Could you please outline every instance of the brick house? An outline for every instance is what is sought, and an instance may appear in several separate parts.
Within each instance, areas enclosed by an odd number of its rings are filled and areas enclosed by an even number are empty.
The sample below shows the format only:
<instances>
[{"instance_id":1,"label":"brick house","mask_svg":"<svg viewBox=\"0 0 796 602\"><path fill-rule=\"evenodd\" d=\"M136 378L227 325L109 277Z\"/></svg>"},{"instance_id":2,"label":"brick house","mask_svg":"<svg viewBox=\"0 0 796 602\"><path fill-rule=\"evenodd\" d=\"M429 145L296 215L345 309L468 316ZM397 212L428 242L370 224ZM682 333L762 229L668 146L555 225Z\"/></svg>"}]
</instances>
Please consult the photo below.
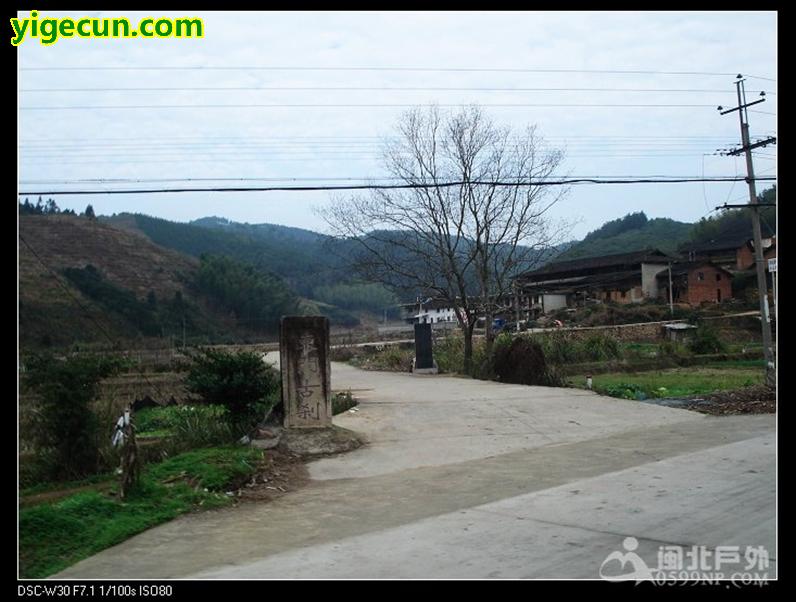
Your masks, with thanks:
<instances>
[{"instance_id":1,"label":"brick house","mask_svg":"<svg viewBox=\"0 0 796 602\"><path fill-rule=\"evenodd\" d=\"M672 264L671 272L672 286L672 299L674 303L687 303L693 306L697 306L706 303L717 303L732 298L732 289L731 285L732 273L728 270L707 261L697 261L693 262L682 262ZM669 300L669 269L659 272L656 277L661 295L664 300Z\"/></svg>"}]
</instances>

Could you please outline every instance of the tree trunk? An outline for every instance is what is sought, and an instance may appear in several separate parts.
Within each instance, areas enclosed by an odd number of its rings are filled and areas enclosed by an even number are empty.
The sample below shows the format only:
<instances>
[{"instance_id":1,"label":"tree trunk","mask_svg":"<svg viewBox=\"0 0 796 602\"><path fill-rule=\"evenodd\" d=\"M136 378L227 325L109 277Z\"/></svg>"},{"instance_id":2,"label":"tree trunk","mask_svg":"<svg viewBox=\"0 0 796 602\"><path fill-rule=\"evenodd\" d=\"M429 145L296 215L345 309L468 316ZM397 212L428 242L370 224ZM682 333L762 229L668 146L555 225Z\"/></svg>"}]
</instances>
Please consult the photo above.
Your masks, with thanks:
<instances>
[{"instance_id":1,"label":"tree trunk","mask_svg":"<svg viewBox=\"0 0 796 602\"><path fill-rule=\"evenodd\" d=\"M492 326L493 325L494 315L492 310L488 309L485 313L485 349L487 356L491 353L495 337Z\"/></svg>"},{"instance_id":2,"label":"tree trunk","mask_svg":"<svg viewBox=\"0 0 796 602\"><path fill-rule=\"evenodd\" d=\"M464 364L463 369L466 374L471 375L472 373L473 338L473 329L468 325L463 328L464 346Z\"/></svg>"}]
</instances>

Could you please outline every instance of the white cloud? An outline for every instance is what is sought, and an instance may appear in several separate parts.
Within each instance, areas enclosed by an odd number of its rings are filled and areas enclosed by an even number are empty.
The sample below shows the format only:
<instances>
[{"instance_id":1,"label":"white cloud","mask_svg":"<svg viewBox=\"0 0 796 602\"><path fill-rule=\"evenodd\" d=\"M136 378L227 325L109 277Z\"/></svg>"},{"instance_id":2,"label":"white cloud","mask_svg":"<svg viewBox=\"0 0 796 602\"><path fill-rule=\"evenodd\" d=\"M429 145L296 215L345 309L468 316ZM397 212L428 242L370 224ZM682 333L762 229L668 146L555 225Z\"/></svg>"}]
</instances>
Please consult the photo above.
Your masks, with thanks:
<instances>
[{"instance_id":1,"label":"white cloud","mask_svg":"<svg viewBox=\"0 0 796 602\"><path fill-rule=\"evenodd\" d=\"M61 40L47 48L29 39L18 49L22 66L284 66L596 69L741 73L776 77L776 14L772 12L624 12L620 13L508 12L229 13L204 13L206 38L195 40ZM631 140L639 136L712 136L737 139L737 120L719 116L713 106L733 103L732 76L636 74L362 71L105 71L21 71L22 88L64 87L343 86L665 88L718 90L707 93L438 91L323 91L301 90L235 91L21 92L21 107L62 105L424 103L678 103L711 105L691 108L579 108L549 107L489 109L497 119L519 127L533 121L552 142L568 142L570 172L587 175L701 174L704 153L712 151L712 141L665 146L665 140ZM22 180L105 178L220 177L335 177L379 174L370 148L349 137L387 135L400 108L290 108L21 111ZM324 202L325 194L274 194L262 195L171 195L159 197L91 197L98 212L132 210L186 220L213 213L251 222L267 221L314 228L322 226L307 206ZM626 212L644 209L650 217L666 216L691 222L739 190L739 186L694 184L677 186L578 187L559 211L584 217L578 235ZM734 160L712 156L705 161L706 175L734 174ZM753 134L776 131L776 117L752 113ZM776 92L776 82L750 79L750 87ZM60 197L59 204L82 209L88 200ZM338 146L314 156L310 151L327 147L337 139ZM771 95L765 111L776 111L776 95ZM251 143L260 142L262 155L241 154L258 148ZM772 169L774 162L760 160L759 170ZM329 137L310 147L306 137ZM124 13L133 20L144 13ZM625 141L600 136L627 136Z\"/></svg>"}]
</instances>

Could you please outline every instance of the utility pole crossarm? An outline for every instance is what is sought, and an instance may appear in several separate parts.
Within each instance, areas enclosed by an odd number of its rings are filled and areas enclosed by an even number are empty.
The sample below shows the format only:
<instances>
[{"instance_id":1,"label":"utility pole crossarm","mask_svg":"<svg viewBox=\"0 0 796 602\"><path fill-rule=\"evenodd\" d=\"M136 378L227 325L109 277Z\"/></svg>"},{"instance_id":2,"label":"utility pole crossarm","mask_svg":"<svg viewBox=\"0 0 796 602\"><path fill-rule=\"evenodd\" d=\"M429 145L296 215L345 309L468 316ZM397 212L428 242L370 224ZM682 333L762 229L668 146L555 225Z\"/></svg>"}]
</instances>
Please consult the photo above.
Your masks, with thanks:
<instances>
[{"instance_id":1,"label":"utility pole crossarm","mask_svg":"<svg viewBox=\"0 0 796 602\"><path fill-rule=\"evenodd\" d=\"M725 209L742 208L757 210L763 207L771 207L777 205L774 203L759 203L754 204L723 204L725 205L715 207L715 210Z\"/></svg>"},{"instance_id":2,"label":"utility pole crossarm","mask_svg":"<svg viewBox=\"0 0 796 602\"><path fill-rule=\"evenodd\" d=\"M769 138L754 143L746 147L737 148L729 151L723 154L731 156L736 155L734 156L740 155L744 153L748 150L753 150L753 149L767 146L770 144L776 144L778 138L774 137L769 137Z\"/></svg>"},{"instance_id":3,"label":"utility pole crossarm","mask_svg":"<svg viewBox=\"0 0 796 602\"><path fill-rule=\"evenodd\" d=\"M721 111L721 115L728 114L735 111L739 111L746 108L760 103L765 102L765 99L760 99L751 103L743 104L739 104L739 106L728 110ZM723 107L719 107L720 110Z\"/></svg>"}]
</instances>

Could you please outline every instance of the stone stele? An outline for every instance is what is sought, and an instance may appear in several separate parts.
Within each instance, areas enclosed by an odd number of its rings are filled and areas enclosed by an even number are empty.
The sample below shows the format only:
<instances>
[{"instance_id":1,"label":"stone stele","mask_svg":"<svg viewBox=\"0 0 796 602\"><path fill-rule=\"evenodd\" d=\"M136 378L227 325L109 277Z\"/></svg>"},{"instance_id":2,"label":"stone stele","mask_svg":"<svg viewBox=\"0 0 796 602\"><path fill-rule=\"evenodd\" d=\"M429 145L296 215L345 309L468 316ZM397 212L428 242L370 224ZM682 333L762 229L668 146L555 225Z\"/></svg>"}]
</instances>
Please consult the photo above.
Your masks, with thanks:
<instances>
[{"instance_id":1,"label":"stone stele","mask_svg":"<svg viewBox=\"0 0 796 602\"><path fill-rule=\"evenodd\" d=\"M280 354L282 389L282 399L285 413L284 426L288 428L308 428L329 427L332 423L332 413L330 379L329 340L329 319L322 316L286 316L280 320Z\"/></svg>"}]
</instances>

